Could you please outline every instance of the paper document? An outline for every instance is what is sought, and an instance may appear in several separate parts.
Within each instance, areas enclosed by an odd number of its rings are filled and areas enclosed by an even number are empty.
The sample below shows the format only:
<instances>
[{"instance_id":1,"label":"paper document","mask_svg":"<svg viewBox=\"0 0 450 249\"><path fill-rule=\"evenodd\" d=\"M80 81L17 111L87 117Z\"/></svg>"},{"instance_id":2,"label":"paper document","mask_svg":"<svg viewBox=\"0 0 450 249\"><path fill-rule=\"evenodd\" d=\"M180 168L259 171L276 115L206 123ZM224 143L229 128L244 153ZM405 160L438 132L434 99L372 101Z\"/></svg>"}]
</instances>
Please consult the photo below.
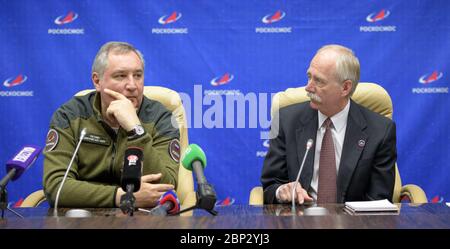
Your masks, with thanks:
<instances>
[{"instance_id":1,"label":"paper document","mask_svg":"<svg viewBox=\"0 0 450 249\"><path fill-rule=\"evenodd\" d=\"M393 204L386 199L382 200L372 201L361 201L349 202L345 202L345 208L353 212L376 212L391 211L389 212L395 211L399 211L399 209L397 205Z\"/></svg>"}]
</instances>

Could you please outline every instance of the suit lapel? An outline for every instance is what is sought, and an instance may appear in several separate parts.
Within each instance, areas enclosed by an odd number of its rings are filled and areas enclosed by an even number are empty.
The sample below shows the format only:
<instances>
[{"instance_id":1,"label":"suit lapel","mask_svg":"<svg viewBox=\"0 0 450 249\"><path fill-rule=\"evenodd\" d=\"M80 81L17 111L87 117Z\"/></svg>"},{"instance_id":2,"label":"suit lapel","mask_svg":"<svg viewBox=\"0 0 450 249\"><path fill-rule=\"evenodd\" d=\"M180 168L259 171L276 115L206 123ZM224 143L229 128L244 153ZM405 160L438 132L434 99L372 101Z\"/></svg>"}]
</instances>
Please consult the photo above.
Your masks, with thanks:
<instances>
[{"instance_id":1,"label":"suit lapel","mask_svg":"<svg viewBox=\"0 0 450 249\"><path fill-rule=\"evenodd\" d=\"M366 127L366 122L363 116L360 111L360 107L355 102L351 101L347 124L345 137L342 151L341 158L337 180L337 203L343 202L347 189L364 147L367 142L368 136L364 131Z\"/></svg>"},{"instance_id":2,"label":"suit lapel","mask_svg":"<svg viewBox=\"0 0 450 249\"><path fill-rule=\"evenodd\" d=\"M313 139L314 143L315 144L315 141L317 133L318 120L317 115L317 111L311 111L301 122L300 126L296 131L296 137L298 166L297 170L294 175L294 181L300 169L303 158L306 151L306 144L309 138ZM303 188L309 190L313 174L314 156L314 151L315 145L313 145L311 148L305 161L304 167L303 167L300 178L300 182Z\"/></svg>"}]
</instances>

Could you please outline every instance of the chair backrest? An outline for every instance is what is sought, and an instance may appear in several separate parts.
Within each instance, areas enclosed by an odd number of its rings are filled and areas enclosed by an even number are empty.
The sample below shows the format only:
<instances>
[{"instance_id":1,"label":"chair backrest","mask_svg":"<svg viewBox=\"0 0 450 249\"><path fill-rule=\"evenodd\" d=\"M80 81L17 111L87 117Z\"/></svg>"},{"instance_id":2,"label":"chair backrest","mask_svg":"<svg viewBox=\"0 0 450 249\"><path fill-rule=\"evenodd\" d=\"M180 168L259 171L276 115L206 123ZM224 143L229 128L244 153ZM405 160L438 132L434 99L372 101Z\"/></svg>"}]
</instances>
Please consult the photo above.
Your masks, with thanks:
<instances>
[{"instance_id":1,"label":"chair backrest","mask_svg":"<svg viewBox=\"0 0 450 249\"><path fill-rule=\"evenodd\" d=\"M393 109L392 101L389 95L385 89L379 85L374 83L361 82L358 85L352 97L355 102L367 108L388 118L392 119ZM271 116L274 117L274 114L281 108L294 104L304 102L309 100L309 97L307 97L305 87L301 87L297 88L289 88L286 90L275 94L273 98L271 110ZM401 180L398 169L396 164L396 176L393 197L393 202L399 202L401 187Z\"/></svg>"},{"instance_id":2,"label":"chair backrest","mask_svg":"<svg viewBox=\"0 0 450 249\"><path fill-rule=\"evenodd\" d=\"M171 112L177 123L179 130L180 134L181 156L183 155L189 144L188 137L187 124L185 111L179 94L175 91L168 88L156 86L144 86L144 95L149 98L157 101L164 105ZM194 185L193 176L191 171L185 169L182 165L180 160L178 178L177 194L181 204L183 204L190 193L194 192Z\"/></svg>"},{"instance_id":3,"label":"chair backrest","mask_svg":"<svg viewBox=\"0 0 450 249\"><path fill-rule=\"evenodd\" d=\"M179 94L175 91L168 88L157 86L144 86L144 94L147 98L158 101L165 106L168 110L172 112L173 118L175 119L179 129L180 134L181 156L189 145L188 138L187 124L185 111ZM192 173L191 171L185 169L180 162L179 170L178 175L178 185L176 191L181 204L184 204L185 200L190 193L194 192L194 185ZM93 91L93 89L87 89L77 93L76 96L81 96Z\"/></svg>"}]
</instances>

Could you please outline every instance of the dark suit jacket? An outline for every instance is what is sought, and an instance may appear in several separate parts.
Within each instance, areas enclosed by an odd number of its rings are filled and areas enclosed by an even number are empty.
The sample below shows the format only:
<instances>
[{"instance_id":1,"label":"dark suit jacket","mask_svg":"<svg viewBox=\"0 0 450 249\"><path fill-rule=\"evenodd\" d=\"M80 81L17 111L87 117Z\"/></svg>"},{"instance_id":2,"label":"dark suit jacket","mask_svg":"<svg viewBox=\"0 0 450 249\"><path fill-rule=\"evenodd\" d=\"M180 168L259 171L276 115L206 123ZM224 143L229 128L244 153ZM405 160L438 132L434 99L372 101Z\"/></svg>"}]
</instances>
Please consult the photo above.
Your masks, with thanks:
<instances>
[{"instance_id":1,"label":"dark suit jacket","mask_svg":"<svg viewBox=\"0 0 450 249\"><path fill-rule=\"evenodd\" d=\"M351 101L346 130L337 179L337 202L385 199L392 200L395 177L395 164L397 156L396 149L396 129L393 121L369 110ZM270 140L270 147L265 159L261 177L261 181L264 191L264 203L277 203L275 191L281 185L295 180L305 153L307 139L312 138L315 142L318 126L318 111L311 108L309 102L305 102L284 107L279 110L279 125L272 120L271 134L275 134L278 129L277 136ZM313 174L315 145L313 146L308 155L300 177L300 182L303 188L309 192Z\"/></svg>"}]
</instances>

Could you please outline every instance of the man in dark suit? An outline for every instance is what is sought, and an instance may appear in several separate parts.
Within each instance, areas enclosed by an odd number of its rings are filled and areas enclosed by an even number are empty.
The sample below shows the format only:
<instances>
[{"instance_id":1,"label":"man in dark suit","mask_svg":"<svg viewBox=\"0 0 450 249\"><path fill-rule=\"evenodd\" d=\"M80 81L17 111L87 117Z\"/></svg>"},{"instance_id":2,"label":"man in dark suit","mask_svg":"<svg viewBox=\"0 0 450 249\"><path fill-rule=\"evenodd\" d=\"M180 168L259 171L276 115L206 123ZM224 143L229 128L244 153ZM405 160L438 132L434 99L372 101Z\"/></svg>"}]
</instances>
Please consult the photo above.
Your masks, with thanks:
<instances>
[{"instance_id":1,"label":"man in dark suit","mask_svg":"<svg viewBox=\"0 0 450 249\"><path fill-rule=\"evenodd\" d=\"M350 99L359 81L360 66L358 60L350 49L339 45L328 45L321 48L314 57L307 72L308 82L306 90L311 101L290 105L280 109L278 114L279 126L272 122L271 132L276 135L270 141L270 147L264 162L261 180L263 186L265 203L283 203L292 201L292 190L304 156L308 139L313 139L314 145L306 159L294 196L297 203L317 201L319 203L342 203L346 201L358 201L384 199L392 200L395 178L396 146L396 130L394 122L357 104Z\"/></svg>"}]
</instances>

